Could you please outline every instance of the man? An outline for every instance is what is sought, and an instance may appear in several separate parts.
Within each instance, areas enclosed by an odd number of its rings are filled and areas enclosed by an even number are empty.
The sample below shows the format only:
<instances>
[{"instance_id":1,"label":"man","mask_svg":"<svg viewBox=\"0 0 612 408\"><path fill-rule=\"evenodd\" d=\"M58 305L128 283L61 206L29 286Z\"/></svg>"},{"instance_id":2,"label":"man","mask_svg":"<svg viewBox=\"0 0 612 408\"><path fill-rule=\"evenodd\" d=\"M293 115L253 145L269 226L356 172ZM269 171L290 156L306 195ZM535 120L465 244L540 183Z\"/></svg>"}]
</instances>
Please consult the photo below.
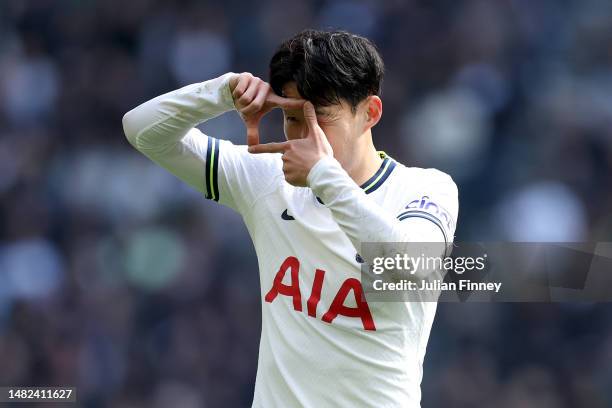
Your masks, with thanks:
<instances>
[{"instance_id":1,"label":"man","mask_svg":"<svg viewBox=\"0 0 612 408\"><path fill-rule=\"evenodd\" d=\"M436 307L436 302L366 302L360 280L360 247L367 242L438 242L445 246L453 240L458 207L456 186L448 175L436 170L405 167L374 147L371 130L382 117L382 103L379 96L384 66L374 46L367 39L342 31L329 32L305 30L282 44L270 61L270 84L248 73L229 73L215 79L190 85L148 101L125 115L123 123L127 138L135 148L213 200L239 211L254 243L259 262L263 316L258 368L253 407L418 407L423 358ZM205 135L194 126L232 109L237 109L246 124L248 148ZM259 144L258 124L262 116L277 106L283 109L286 142Z\"/></svg>"}]
</instances>

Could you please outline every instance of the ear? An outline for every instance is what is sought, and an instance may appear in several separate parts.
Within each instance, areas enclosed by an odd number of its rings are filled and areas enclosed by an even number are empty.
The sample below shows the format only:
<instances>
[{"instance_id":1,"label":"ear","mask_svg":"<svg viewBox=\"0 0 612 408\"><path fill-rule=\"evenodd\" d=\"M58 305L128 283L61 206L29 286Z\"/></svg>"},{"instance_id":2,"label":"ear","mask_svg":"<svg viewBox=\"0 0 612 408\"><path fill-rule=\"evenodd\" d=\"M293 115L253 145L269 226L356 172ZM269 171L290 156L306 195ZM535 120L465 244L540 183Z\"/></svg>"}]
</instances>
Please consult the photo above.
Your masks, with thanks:
<instances>
[{"instance_id":1,"label":"ear","mask_svg":"<svg viewBox=\"0 0 612 408\"><path fill-rule=\"evenodd\" d=\"M370 95L363 101L365 110L366 120L364 123L364 127L363 132L373 127L378 123L381 118L382 114L382 100L376 95Z\"/></svg>"}]
</instances>

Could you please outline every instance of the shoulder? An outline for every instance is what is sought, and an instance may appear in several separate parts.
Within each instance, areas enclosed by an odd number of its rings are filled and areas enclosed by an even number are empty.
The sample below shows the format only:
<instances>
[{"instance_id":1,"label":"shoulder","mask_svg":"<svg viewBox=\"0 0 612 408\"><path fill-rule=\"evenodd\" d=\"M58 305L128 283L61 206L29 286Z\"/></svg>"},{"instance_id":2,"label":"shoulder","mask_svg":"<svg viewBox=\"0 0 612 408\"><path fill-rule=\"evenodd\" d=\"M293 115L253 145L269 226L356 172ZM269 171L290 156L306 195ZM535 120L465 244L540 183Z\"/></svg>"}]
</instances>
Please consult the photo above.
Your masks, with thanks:
<instances>
[{"instance_id":1,"label":"shoulder","mask_svg":"<svg viewBox=\"0 0 612 408\"><path fill-rule=\"evenodd\" d=\"M237 209L243 213L260 197L274 190L284 179L281 155L276 153L250 154L246 145L236 145L229 141L217 139L209 140L209 147L207 151L207 159L206 176L207 182L213 186L218 183L220 190L219 194L223 203Z\"/></svg>"},{"instance_id":2,"label":"shoulder","mask_svg":"<svg viewBox=\"0 0 612 408\"><path fill-rule=\"evenodd\" d=\"M458 213L459 201L457 185L449 174L434 168L430 168L408 167L398 163L394 189L400 200L406 202L404 210L420 210L446 212L449 219L456 219Z\"/></svg>"},{"instance_id":3,"label":"shoulder","mask_svg":"<svg viewBox=\"0 0 612 408\"><path fill-rule=\"evenodd\" d=\"M228 140L219 140L220 152L221 158L225 158L232 161L236 164L242 164L247 166L252 170L257 169L273 173L282 173L282 162L281 155L277 153L270 153L252 154L248 152L248 145L236 145Z\"/></svg>"},{"instance_id":4,"label":"shoulder","mask_svg":"<svg viewBox=\"0 0 612 408\"><path fill-rule=\"evenodd\" d=\"M442 227L446 236L453 236L456 226L459 208L458 191L457 185L449 174L434 168L428 168L408 167L398 163L396 179L401 200L405 204L397 218L401 220L416 216L432 220Z\"/></svg>"},{"instance_id":5,"label":"shoulder","mask_svg":"<svg viewBox=\"0 0 612 408\"><path fill-rule=\"evenodd\" d=\"M448 190L448 192L457 194L457 185L450 175L438 169L432 168L409 167L396 161L396 182L397 182L410 189L419 188L432 188L438 190Z\"/></svg>"}]
</instances>

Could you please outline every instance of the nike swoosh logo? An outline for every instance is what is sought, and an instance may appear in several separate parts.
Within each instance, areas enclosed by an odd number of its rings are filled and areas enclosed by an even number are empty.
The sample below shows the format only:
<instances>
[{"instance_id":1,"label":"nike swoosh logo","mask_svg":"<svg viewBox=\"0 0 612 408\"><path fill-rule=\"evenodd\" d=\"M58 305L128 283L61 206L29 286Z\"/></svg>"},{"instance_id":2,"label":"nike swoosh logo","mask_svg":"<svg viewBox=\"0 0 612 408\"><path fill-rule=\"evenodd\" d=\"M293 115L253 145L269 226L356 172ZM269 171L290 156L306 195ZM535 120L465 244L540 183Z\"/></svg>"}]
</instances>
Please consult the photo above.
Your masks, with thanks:
<instances>
[{"instance_id":1,"label":"nike swoosh logo","mask_svg":"<svg viewBox=\"0 0 612 408\"><path fill-rule=\"evenodd\" d=\"M288 210L286 208L281 215L281 219L289 221L294 220L296 219L292 216L288 214Z\"/></svg>"}]
</instances>

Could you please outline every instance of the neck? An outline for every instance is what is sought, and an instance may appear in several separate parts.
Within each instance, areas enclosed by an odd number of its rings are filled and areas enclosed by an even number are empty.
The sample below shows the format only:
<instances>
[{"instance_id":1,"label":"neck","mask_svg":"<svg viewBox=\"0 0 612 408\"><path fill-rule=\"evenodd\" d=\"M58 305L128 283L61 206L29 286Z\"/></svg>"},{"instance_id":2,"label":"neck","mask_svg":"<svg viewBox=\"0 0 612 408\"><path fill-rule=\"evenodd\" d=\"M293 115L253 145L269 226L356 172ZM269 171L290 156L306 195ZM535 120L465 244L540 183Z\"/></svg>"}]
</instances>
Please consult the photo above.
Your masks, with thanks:
<instances>
[{"instance_id":1,"label":"neck","mask_svg":"<svg viewBox=\"0 0 612 408\"><path fill-rule=\"evenodd\" d=\"M345 150L346 153L340 158L336 157L345 170L357 185L361 185L374 175L381 165L382 160L373 144L371 132L369 131L360 137L363 142L359 143L352 143L350 148Z\"/></svg>"}]
</instances>

